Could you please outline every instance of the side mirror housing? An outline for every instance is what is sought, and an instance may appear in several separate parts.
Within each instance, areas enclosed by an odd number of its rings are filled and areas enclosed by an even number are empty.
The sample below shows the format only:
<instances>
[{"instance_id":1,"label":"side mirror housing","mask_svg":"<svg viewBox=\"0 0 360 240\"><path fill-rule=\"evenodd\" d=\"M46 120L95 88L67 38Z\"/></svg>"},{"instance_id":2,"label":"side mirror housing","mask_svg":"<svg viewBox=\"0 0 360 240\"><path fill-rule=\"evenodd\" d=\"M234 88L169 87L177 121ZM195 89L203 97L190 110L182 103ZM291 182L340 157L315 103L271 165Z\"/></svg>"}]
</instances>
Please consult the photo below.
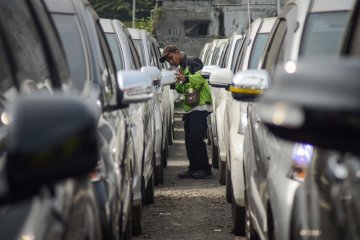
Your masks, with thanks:
<instances>
[{"instance_id":1,"label":"side mirror housing","mask_svg":"<svg viewBox=\"0 0 360 240\"><path fill-rule=\"evenodd\" d=\"M160 70L156 67L152 66L145 66L141 68L141 72L145 73L146 75L150 77L153 83L153 85L161 85L161 79L162 75Z\"/></svg>"},{"instance_id":2,"label":"side mirror housing","mask_svg":"<svg viewBox=\"0 0 360 240\"><path fill-rule=\"evenodd\" d=\"M258 96L262 94L265 90L269 88L270 84L270 76L266 70L249 70L243 71L238 73L234 76L230 90L234 99L240 101L249 101L247 102L255 101Z\"/></svg>"},{"instance_id":3,"label":"side mirror housing","mask_svg":"<svg viewBox=\"0 0 360 240\"><path fill-rule=\"evenodd\" d=\"M209 79L211 74L213 70L219 69L221 68L217 65L207 65L203 67L201 71L201 74L203 78L208 79Z\"/></svg>"},{"instance_id":4,"label":"side mirror housing","mask_svg":"<svg viewBox=\"0 0 360 240\"><path fill-rule=\"evenodd\" d=\"M1 197L0 201L19 200L30 197L38 191L43 185L50 185L56 182L67 178L85 175L95 168L99 157L99 152L97 134L97 126L94 111L81 99L69 96L54 95L56 96L29 96L18 99L10 112L12 119L8 130L7 149L7 155L5 169L8 187L8 193L5 198Z\"/></svg>"},{"instance_id":5,"label":"side mirror housing","mask_svg":"<svg viewBox=\"0 0 360 240\"><path fill-rule=\"evenodd\" d=\"M232 79L234 75L232 71L230 69L224 68L220 68L222 69L217 69L212 71L209 80L209 84L213 87L221 88L225 88L228 89L231 83Z\"/></svg>"},{"instance_id":6,"label":"side mirror housing","mask_svg":"<svg viewBox=\"0 0 360 240\"><path fill-rule=\"evenodd\" d=\"M162 81L162 85L165 85L163 86L174 84L176 81L176 74L175 76L176 71L174 70L167 70L163 69L161 72L162 78L161 83Z\"/></svg>"},{"instance_id":7,"label":"side mirror housing","mask_svg":"<svg viewBox=\"0 0 360 240\"><path fill-rule=\"evenodd\" d=\"M318 59L316 60L299 62L290 72L288 68L282 66L275 71L275 85L265 93L259 100L259 112L262 119L272 132L280 137L293 141L309 143L320 147L333 149L343 151L348 151L360 153L359 143L360 125L360 83L359 79L360 73L360 61L353 59L331 59Z\"/></svg>"},{"instance_id":8,"label":"side mirror housing","mask_svg":"<svg viewBox=\"0 0 360 240\"><path fill-rule=\"evenodd\" d=\"M134 70L127 70L125 71L119 71L117 74L118 85L123 92L122 104L127 105L127 104L145 102L153 97L153 84L152 80L149 76L142 72Z\"/></svg>"}]
</instances>

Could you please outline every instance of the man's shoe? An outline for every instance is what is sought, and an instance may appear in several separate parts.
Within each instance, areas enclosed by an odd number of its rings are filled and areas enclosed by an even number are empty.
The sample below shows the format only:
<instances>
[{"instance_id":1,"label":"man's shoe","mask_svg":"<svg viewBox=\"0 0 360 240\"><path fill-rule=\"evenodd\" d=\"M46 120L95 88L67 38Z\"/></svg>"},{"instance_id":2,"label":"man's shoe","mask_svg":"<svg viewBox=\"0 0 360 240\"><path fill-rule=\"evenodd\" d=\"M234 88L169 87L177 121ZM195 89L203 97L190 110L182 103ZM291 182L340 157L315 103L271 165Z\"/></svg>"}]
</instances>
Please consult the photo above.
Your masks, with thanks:
<instances>
[{"instance_id":1,"label":"man's shoe","mask_svg":"<svg viewBox=\"0 0 360 240\"><path fill-rule=\"evenodd\" d=\"M189 178L193 178L193 173L195 172L188 170L184 172L178 174L178 178L182 179Z\"/></svg>"},{"instance_id":2,"label":"man's shoe","mask_svg":"<svg viewBox=\"0 0 360 240\"><path fill-rule=\"evenodd\" d=\"M192 173L192 177L196 179L207 179L212 177L212 173L211 170L205 171L207 170L198 170L200 171L195 171Z\"/></svg>"}]
</instances>

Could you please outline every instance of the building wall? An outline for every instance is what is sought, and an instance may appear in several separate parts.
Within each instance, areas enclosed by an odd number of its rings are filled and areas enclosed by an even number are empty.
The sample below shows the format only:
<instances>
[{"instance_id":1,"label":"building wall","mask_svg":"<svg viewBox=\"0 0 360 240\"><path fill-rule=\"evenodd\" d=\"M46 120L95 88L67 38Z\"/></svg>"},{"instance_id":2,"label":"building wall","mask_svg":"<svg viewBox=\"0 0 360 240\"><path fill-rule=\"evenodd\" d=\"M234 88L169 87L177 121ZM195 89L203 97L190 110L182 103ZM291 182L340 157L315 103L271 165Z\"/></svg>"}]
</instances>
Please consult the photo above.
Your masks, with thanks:
<instances>
[{"instance_id":1,"label":"building wall","mask_svg":"<svg viewBox=\"0 0 360 240\"><path fill-rule=\"evenodd\" d=\"M249 23L248 6L247 4L248 0L161 0L157 0L157 7L153 12L153 18L155 21L155 34L161 46L169 44L175 44L182 50L192 56L198 56L204 44L215 38L221 38L230 36L234 32L240 32L246 29ZM250 5L251 19L253 20L259 17L267 17L276 16L277 12L277 7L276 0L250 0ZM206 26L208 23L208 31L206 35L200 34L196 36L189 36L189 32L198 32L193 30L200 26ZM281 0L283 4L285 0ZM197 21L201 24L196 24Z\"/></svg>"}]
</instances>

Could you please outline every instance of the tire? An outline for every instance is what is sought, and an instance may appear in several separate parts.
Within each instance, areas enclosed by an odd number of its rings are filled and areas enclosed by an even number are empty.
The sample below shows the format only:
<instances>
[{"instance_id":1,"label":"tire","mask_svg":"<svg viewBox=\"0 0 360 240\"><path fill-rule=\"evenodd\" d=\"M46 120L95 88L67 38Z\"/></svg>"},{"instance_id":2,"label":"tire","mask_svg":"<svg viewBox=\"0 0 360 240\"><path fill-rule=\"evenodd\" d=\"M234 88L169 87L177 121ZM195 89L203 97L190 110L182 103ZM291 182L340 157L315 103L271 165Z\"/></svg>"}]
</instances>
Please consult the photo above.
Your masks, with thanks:
<instances>
[{"instance_id":1,"label":"tire","mask_svg":"<svg viewBox=\"0 0 360 240\"><path fill-rule=\"evenodd\" d=\"M237 205L235 200L233 196L232 201L232 226L233 234L239 236L245 236L245 215L246 215L245 211L245 207L241 207Z\"/></svg>"},{"instance_id":2,"label":"tire","mask_svg":"<svg viewBox=\"0 0 360 240\"><path fill-rule=\"evenodd\" d=\"M246 204L245 211L245 235L248 240L257 240L259 239L254 229L253 228L250 215L250 210L248 204L247 195L245 190L245 206Z\"/></svg>"},{"instance_id":3,"label":"tire","mask_svg":"<svg viewBox=\"0 0 360 240\"><path fill-rule=\"evenodd\" d=\"M126 228L124 235L122 239L126 240L130 240L132 237L132 221L133 223L132 217L133 213L132 215L132 207L130 207L129 210L129 215L127 223Z\"/></svg>"},{"instance_id":4,"label":"tire","mask_svg":"<svg viewBox=\"0 0 360 240\"><path fill-rule=\"evenodd\" d=\"M153 204L154 202L154 174L150 177L149 181L145 190L144 199L144 204Z\"/></svg>"},{"instance_id":5,"label":"tire","mask_svg":"<svg viewBox=\"0 0 360 240\"><path fill-rule=\"evenodd\" d=\"M141 234L142 232L142 204L140 203L139 205L133 206L132 207L132 235L137 236Z\"/></svg>"},{"instance_id":6,"label":"tire","mask_svg":"<svg viewBox=\"0 0 360 240\"><path fill-rule=\"evenodd\" d=\"M161 166L155 166L155 170L154 185L157 186L160 184L163 184L164 180L163 171L163 164L159 165Z\"/></svg>"},{"instance_id":7,"label":"tire","mask_svg":"<svg viewBox=\"0 0 360 240\"><path fill-rule=\"evenodd\" d=\"M232 201L232 187L231 174L228 168L226 168L226 199L228 203L231 203Z\"/></svg>"},{"instance_id":8,"label":"tire","mask_svg":"<svg viewBox=\"0 0 360 240\"><path fill-rule=\"evenodd\" d=\"M222 161L219 158L219 179L218 179L220 184L223 185L227 184L226 183L226 162Z\"/></svg>"},{"instance_id":9,"label":"tire","mask_svg":"<svg viewBox=\"0 0 360 240\"><path fill-rule=\"evenodd\" d=\"M214 144L213 140L211 141L211 145L212 161L212 167L216 169L220 168L219 167L219 151L218 147Z\"/></svg>"},{"instance_id":10,"label":"tire","mask_svg":"<svg viewBox=\"0 0 360 240\"><path fill-rule=\"evenodd\" d=\"M174 130L173 123L172 125L170 122L169 127L167 134L168 136L167 135L168 139L168 144L171 145L173 144L174 134Z\"/></svg>"}]
</instances>

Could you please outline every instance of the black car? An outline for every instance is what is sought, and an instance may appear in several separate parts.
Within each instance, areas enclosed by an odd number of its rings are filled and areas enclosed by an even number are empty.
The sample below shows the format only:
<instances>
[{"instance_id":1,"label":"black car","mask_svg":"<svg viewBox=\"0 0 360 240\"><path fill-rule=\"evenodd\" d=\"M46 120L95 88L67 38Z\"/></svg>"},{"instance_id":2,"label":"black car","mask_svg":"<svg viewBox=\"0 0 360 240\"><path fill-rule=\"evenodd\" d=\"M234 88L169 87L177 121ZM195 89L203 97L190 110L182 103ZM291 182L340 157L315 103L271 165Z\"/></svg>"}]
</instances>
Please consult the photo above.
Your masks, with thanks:
<instances>
[{"instance_id":1,"label":"black car","mask_svg":"<svg viewBox=\"0 0 360 240\"><path fill-rule=\"evenodd\" d=\"M64 55L56 33L42 1L5 0L0 2L0 63L1 73L0 94L0 113L1 117L0 132L1 191L0 198L0 239L100 239L99 216L92 187L87 175L96 165L99 155L93 110L73 98L67 90L72 83L69 77Z\"/></svg>"}]
</instances>

